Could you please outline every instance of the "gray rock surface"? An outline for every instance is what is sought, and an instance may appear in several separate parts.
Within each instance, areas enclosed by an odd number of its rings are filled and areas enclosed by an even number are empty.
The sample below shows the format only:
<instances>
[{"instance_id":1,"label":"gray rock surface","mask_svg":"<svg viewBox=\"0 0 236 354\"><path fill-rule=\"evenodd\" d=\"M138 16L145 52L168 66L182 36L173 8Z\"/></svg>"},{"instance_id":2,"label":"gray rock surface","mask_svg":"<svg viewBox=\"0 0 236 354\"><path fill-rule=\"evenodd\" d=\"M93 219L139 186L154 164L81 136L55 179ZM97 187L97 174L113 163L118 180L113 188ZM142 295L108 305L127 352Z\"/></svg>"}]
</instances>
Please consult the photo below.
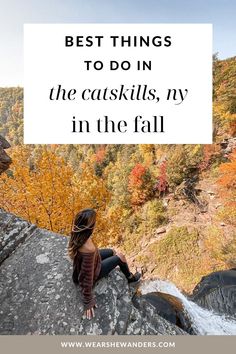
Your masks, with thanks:
<instances>
[{"instance_id":1,"label":"gray rock surface","mask_svg":"<svg viewBox=\"0 0 236 354\"><path fill-rule=\"evenodd\" d=\"M5 138L3 138L0 134L0 174L8 169L8 168L12 161L10 157L9 157L5 151L6 148L7 150L10 146L10 145Z\"/></svg>"},{"instance_id":2,"label":"gray rock surface","mask_svg":"<svg viewBox=\"0 0 236 354\"><path fill-rule=\"evenodd\" d=\"M27 221L18 218L14 215L5 213L0 209L0 264L14 251L17 246L25 240L27 236L31 235L31 234L37 226L29 224Z\"/></svg>"},{"instance_id":3,"label":"gray rock surface","mask_svg":"<svg viewBox=\"0 0 236 354\"><path fill-rule=\"evenodd\" d=\"M0 228L1 238L4 242L2 250L12 243L12 247L8 246L8 256L2 263L0 267L0 300L1 304L0 315L0 334L98 334L182 334L186 334L183 330L156 314L155 309L150 303L140 309L135 308L132 302L132 297L135 291L134 287L128 284L122 273L117 269L111 272L109 276L97 282L94 290L96 295L97 301L96 317L92 320L83 319L83 306L81 301L79 288L72 281L72 263L67 254L67 248L68 238L36 227L17 217L0 210ZM13 238L21 238L21 242L13 242Z\"/></svg>"},{"instance_id":4,"label":"gray rock surface","mask_svg":"<svg viewBox=\"0 0 236 354\"><path fill-rule=\"evenodd\" d=\"M236 147L236 137L232 137L230 138L225 138L220 144L222 151L225 155L227 155L231 153Z\"/></svg>"},{"instance_id":5,"label":"gray rock surface","mask_svg":"<svg viewBox=\"0 0 236 354\"><path fill-rule=\"evenodd\" d=\"M148 303L153 305L155 309L155 313L164 318L169 322L173 323L184 330L190 334L197 334L192 327L191 321L185 312L183 305L180 299L172 295L160 292L151 292L144 295L140 295L138 294L134 295L133 300L132 300L135 307L139 309L145 313L146 309Z\"/></svg>"}]
</instances>

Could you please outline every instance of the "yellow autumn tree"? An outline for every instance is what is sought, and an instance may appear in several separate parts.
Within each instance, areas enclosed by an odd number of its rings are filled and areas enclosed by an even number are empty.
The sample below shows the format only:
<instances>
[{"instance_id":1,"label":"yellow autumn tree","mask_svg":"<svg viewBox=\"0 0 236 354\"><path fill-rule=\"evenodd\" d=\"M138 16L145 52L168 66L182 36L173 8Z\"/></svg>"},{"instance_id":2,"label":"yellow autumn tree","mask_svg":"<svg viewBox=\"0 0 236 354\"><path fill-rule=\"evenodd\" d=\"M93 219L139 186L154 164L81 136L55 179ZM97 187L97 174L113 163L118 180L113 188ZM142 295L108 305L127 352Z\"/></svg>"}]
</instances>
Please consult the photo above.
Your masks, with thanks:
<instances>
[{"instance_id":1,"label":"yellow autumn tree","mask_svg":"<svg viewBox=\"0 0 236 354\"><path fill-rule=\"evenodd\" d=\"M156 146L153 144L139 144L138 146L140 153L143 158L145 165L149 166L153 164L155 160L156 156Z\"/></svg>"},{"instance_id":2,"label":"yellow autumn tree","mask_svg":"<svg viewBox=\"0 0 236 354\"><path fill-rule=\"evenodd\" d=\"M26 146L20 146L12 151L11 155L13 163L9 172L0 176L0 203L3 208L36 224L41 227L57 232L69 235L74 217L77 212L83 208L95 208L97 212L96 238L99 243L105 245L108 237L112 237L112 231L111 222L108 220L106 212L110 196L103 180L95 176L92 168L86 164L81 164L77 173L75 174L71 166L61 157L56 155L54 151L46 147L41 148L40 154L38 153L36 158L32 158L32 150Z\"/></svg>"},{"instance_id":3,"label":"yellow autumn tree","mask_svg":"<svg viewBox=\"0 0 236 354\"><path fill-rule=\"evenodd\" d=\"M10 154L13 161L8 171L0 176L0 203L1 207L10 212L14 213L23 217L31 222L34 222L33 212L31 205L30 189L31 187L31 179L29 171L29 161L31 154L31 150L29 146L25 145L23 146L19 146L12 149Z\"/></svg>"},{"instance_id":4,"label":"yellow autumn tree","mask_svg":"<svg viewBox=\"0 0 236 354\"><path fill-rule=\"evenodd\" d=\"M5 174L0 177L0 184L1 192L0 196L1 204L3 208L24 218L33 223L35 223L41 227L49 229L54 231L61 232L68 230L68 223L71 228L73 204L73 186L72 182L73 172L70 166L68 166L62 158L57 156L51 151L44 148L40 153L40 157L33 159L31 148L24 145L12 149L11 155L13 162L11 169Z\"/></svg>"},{"instance_id":5,"label":"yellow autumn tree","mask_svg":"<svg viewBox=\"0 0 236 354\"><path fill-rule=\"evenodd\" d=\"M33 204L32 207L35 211L35 222L44 228L63 233L68 232L71 227L73 219L73 212L75 207L74 202L73 170L65 161L62 157L57 156L54 152L45 148L41 153L41 156L35 161L35 165L32 171L30 171L31 183L31 196Z\"/></svg>"},{"instance_id":6,"label":"yellow autumn tree","mask_svg":"<svg viewBox=\"0 0 236 354\"><path fill-rule=\"evenodd\" d=\"M93 237L96 243L100 245L100 246L105 245L109 242L116 239L114 224L107 214L108 207L110 200L110 192L106 189L105 181L101 178L95 175L94 171L92 167L89 163L81 163L79 169L75 175L73 180L77 193L77 197L75 203L76 210L83 208L94 208L97 213L97 219L96 226Z\"/></svg>"}]
</instances>

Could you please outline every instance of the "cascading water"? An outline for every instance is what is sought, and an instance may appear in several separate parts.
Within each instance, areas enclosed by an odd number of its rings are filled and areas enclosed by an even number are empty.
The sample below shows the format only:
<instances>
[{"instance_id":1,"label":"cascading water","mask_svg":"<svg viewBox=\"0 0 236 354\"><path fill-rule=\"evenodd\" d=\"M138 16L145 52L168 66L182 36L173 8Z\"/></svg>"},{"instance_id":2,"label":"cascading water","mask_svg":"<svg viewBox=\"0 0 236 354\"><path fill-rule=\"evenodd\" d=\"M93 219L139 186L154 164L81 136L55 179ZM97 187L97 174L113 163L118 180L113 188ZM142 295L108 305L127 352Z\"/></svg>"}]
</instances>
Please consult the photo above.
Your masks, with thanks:
<instances>
[{"instance_id":1,"label":"cascading water","mask_svg":"<svg viewBox=\"0 0 236 354\"><path fill-rule=\"evenodd\" d=\"M186 313L192 324L192 326L195 332L200 335L236 335L236 320L230 319L225 316L217 314L213 312L203 308L199 306L185 297L180 291L173 283L166 281L156 280L151 281L143 281L140 287L140 290L143 295L152 292L158 291L172 295L179 298L182 302Z\"/></svg>"}]
</instances>

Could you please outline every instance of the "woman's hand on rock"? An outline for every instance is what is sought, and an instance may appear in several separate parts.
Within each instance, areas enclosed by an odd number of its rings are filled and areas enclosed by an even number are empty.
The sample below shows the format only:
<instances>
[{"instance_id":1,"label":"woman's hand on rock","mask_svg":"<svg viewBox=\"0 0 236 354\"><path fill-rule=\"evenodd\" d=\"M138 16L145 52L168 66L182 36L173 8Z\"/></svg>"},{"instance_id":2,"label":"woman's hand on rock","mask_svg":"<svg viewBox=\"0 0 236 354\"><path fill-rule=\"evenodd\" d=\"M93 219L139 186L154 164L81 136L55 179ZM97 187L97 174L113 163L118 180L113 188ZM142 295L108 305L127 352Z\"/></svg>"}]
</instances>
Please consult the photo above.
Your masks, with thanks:
<instances>
[{"instance_id":1,"label":"woman's hand on rock","mask_svg":"<svg viewBox=\"0 0 236 354\"><path fill-rule=\"evenodd\" d=\"M97 307L96 303L92 308L85 310L84 315L84 317L90 320L91 319L94 317L95 317L95 315L94 308L98 308Z\"/></svg>"}]
</instances>

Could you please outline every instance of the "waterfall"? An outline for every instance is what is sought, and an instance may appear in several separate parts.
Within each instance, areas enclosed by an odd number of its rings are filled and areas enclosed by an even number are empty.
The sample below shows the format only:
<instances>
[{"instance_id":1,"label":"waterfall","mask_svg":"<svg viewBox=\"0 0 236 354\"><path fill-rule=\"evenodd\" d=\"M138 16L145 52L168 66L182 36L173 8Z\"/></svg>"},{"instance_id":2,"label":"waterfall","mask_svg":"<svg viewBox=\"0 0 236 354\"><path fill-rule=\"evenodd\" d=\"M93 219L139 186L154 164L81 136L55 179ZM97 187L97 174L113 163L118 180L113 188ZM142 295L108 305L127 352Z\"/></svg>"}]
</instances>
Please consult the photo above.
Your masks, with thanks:
<instances>
[{"instance_id":1,"label":"waterfall","mask_svg":"<svg viewBox=\"0 0 236 354\"><path fill-rule=\"evenodd\" d=\"M178 288L172 283L167 281L157 280L151 281L143 281L140 286L140 290L143 295L152 292L160 291L177 297L182 301L185 311L192 324L192 326L196 333L200 335L236 335L236 320L231 318L227 318L227 316L217 314L212 311L205 309L201 307L192 301L182 294Z\"/></svg>"}]
</instances>

